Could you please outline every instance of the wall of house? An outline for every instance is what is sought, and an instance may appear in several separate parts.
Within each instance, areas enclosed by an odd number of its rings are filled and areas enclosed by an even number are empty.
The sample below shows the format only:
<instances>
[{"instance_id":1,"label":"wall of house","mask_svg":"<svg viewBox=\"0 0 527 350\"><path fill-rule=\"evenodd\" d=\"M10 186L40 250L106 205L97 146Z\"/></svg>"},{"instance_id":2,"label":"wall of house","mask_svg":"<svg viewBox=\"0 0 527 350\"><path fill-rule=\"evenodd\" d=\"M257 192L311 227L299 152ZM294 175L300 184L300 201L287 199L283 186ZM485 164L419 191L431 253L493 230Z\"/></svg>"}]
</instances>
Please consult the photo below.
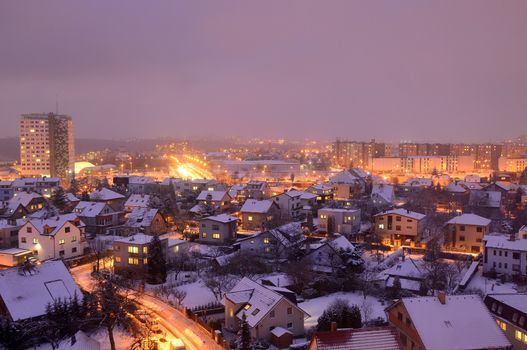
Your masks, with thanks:
<instances>
[{"instance_id":1,"label":"wall of house","mask_svg":"<svg viewBox=\"0 0 527 350\"><path fill-rule=\"evenodd\" d=\"M199 241L204 243L217 244L224 244L226 240L234 239L235 235L236 222L224 223L212 220L201 220L199 226ZM219 234L219 238L214 238L214 234Z\"/></svg>"},{"instance_id":2,"label":"wall of house","mask_svg":"<svg viewBox=\"0 0 527 350\"><path fill-rule=\"evenodd\" d=\"M375 231L381 238L384 244L392 244L399 245L403 244L405 239L412 239L414 242L420 240L424 225L424 221L400 215L392 214L386 214L375 217ZM397 240L396 235L403 235L400 240L399 244L392 243L392 240ZM389 217L392 217L392 224L391 229L388 228Z\"/></svg>"},{"instance_id":3,"label":"wall of house","mask_svg":"<svg viewBox=\"0 0 527 350\"><path fill-rule=\"evenodd\" d=\"M501 274L516 275L518 274L527 275L527 251L517 251L487 247L485 247L484 252L484 265L483 263L484 272L489 272L494 268L497 273Z\"/></svg>"},{"instance_id":4,"label":"wall of house","mask_svg":"<svg viewBox=\"0 0 527 350\"><path fill-rule=\"evenodd\" d=\"M424 350L418 333L413 323L409 317L408 313L403 304L399 302L388 310L387 313L388 322L396 328L399 334L400 341L402 345L403 349L410 350Z\"/></svg>"},{"instance_id":5,"label":"wall of house","mask_svg":"<svg viewBox=\"0 0 527 350\"><path fill-rule=\"evenodd\" d=\"M68 222L53 236L41 235L35 227L30 222L19 229L19 248L33 251L35 256L41 261L58 258L62 258L66 259L80 256L84 254L84 250L88 247L84 235L77 226ZM28 227L31 227L31 232L27 232ZM33 239L38 240L33 244ZM70 232L65 232L69 229Z\"/></svg>"},{"instance_id":6,"label":"wall of house","mask_svg":"<svg viewBox=\"0 0 527 350\"><path fill-rule=\"evenodd\" d=\"M262 230L263 225L268 221L267 218L268 214L266 213L246 213L244 212L241 219L242 223L242 227L247 230Z\"/></svg>"},{"instance_id":7,"label":"wall of house","mask_svg":"<svg viewBox=\"0 0 527 350\"><path fill-rule=\"evenodd\" d=\"M455 224L449 224L448 231L452 237L451 242L451 246L456 250L465 252L470 253L478 253L482 252L483 248L483 244L482 240L484 235L488 233L488 226L465 225Z\"/></svg>"},{"instance_id":8,"label":"wall of house","mask_svg":"<svg viewBox=\"0 0 527 350\"><path fill-rule=\"evenodd\" d=\"M271 313L268 313L260 322L257 326L251 329L251 334L253 338L260 339L271 340L271 330L276 327L280 327L287 329L293 333L293 336L300 336L304 335L304 313L297 308L293 306L291 302L284 298L282 298L274 308L274 317L271 317ZM289 307L291 312L289 315L288 312Z\"/></svg>"},{"instance_id":9,"label":"wall of house","mask_svg":"<svg viewBox=\"0 0 527 350\"><path fill-rule=\"evenodd\" d=\"M13 226L7 226L9 227L0 228L0 249L14 248L18 247L18 235L19 227Z\"/></svg>"}]
</instances>

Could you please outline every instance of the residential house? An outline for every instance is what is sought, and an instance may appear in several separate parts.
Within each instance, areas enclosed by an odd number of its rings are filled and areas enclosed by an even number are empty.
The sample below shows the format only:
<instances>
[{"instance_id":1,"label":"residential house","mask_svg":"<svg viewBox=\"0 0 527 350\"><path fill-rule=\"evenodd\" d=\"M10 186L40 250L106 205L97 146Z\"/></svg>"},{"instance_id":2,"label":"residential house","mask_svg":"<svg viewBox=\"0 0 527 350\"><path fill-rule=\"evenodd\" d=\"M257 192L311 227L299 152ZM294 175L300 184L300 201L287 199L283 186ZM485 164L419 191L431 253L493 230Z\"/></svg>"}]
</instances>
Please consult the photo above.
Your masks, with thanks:
<instances>
[{"instance_id":1,"label":"residential house","mask_svg":"<svg viewBox=\"0 0 527 350\"><path fill-rule=\"evenodd\" d=\"M198 239L200 243L223 244L228 244L236 239L238 218L236 217L225 214L219 214L221 215L210 216L199 220L199 237Z\"/></svg>"},{"instance_id":2,"label":"residential house","mask_svg":"<svg viewBox=\"0 0 527 350\"><path fill-rule=\"evenodd\" d=\"M136 234L132 236L119 238L113 241L113 246L114 268L116 272L121 272L125 270L134 271L138 273L145 273L148 263L148 247L151 241L154 236L142 234ZM160 237L163 252L166 261L170 261L172 259L178 254L188 251L190 242L181 240Z\"/></svg>"},{"instance_id":3,"label":"residential house","mask_svg":"<svg viewBox=\"0 0 527 350\"><path fill-rule=\"evenodd\" d=\"M126 198L122 195L107 188L104 187L90 194L90 201L97 202L105 203L116 211L122 211L123 209Z\"/></svg>"},{"instance_id":4,"label":"residential house","mask_svg":"<svg viewBox=\"0 0 527 350\"><path fill-rule=\"evenodd\" d=\"M148 208L139 208L139 207L132 210L132 212L128 214L126 223L124 224L124 228L126 232L133 233L140 232L149 235L156 235L166 233L168 229L166 222L162 215L160 214L158 209Z\"/></svg>"},{"instance_id":5,"label":"residential house","mask_svg":"<svg viewBox=\"0 0 527 350\"><path fill-rule=\"evenodd\" d=\"M330 235L334 233L349 235L357 233L360 229L361 221L361 213L359 209L349 209L327 208L318 209L318 231L326 233Z\"/></svg>"},{"instance_id":6,"label":"residential house","mask_svg":"<svg viewBox=\"0 0 527 350\"><path fill-rule=\"evenodd\" d=\"M80 201L72 212L76 213L86 226L86 232L90 234L105 234L111 228L121 225L124 221L124 212L120 211L115 211L113 207L103 202L92 202Z\"/></svg>"},{"instance_id":7,"label":"residential house","mask_svg":"<svg viewBox=\"0 0 527 350\"><path fill-rule=\"evenodd\" d=\"M310 268L315 272L334 273L339 270L348 267L361 265L363 262L360 256L355 252L355 248L346 237L337 234L335 237L324 239L317 243L313 244L309 244L305 255L303 259Z\"/></svg>"},{"instance_id":8,"label":"residential house","mask_svg":"<svg viewBox=\"0 0 527 350\"><path fill-rule=\"evenodd\" d=\"M301 198L303 192L294 190L292 190L277 195L272 197L272 200L277 204L280 209L282 219L283 218L288 218L295 219L300 217L302 213L303 205Z\"/></svg>"},{"instance_id":9,"label":"residential house","mask_svg":"<svg viewBox=\"0 0 527 350\"><path fill-rule=\"evenodd\" d=\"M28 193L26 192L15 192L12 198L7 202L2 211L2 217L12 219L16 219L24 217L31 213L37 212L47 206L47 203L44 197L39 194L35 192Z\"/></svg>"},{"instance_id":10,"label":"residential house","mask_svg":"<svg viewBox=\"0 0 527 350\"><path fill-rule=\"evenodd\" d=\"M4 270L0 274L0 315L6 317L12 321L17 321L42 317L46 314L47 305L53 303L58 300L68 300L77 296L81 301L83 294L73 279L68 269L62 261L50 261L34 266L16 267Z\"/></svg>"},{"instance_id":11,"label":"residential house","mask_svg":"<svg viewBox=\"0 0 527 350\"><path fill-rule=\"evenodd\" d=\"M244 187L241 192L241 196L245 199L251 199L262 200L269 197L269 187L267 182L263 181L249 181Z\"/></svg>"},{"instance_id":12,"label":"residential house","mask_svg":"<svg viewBox=\"0 0 527 350\"><path fill-rule=\"evenodd\" d=\"M264 229L280 218L280 208L273 200L263 200L247 199L244 203L240 211L241 217L241 223L244 230L262 230Z\"/></svg>"},{"instance_id":13,"label":"residential house","mask_svg":"<svg viewBox=\"0 0 527 350\"><path fill-rule=\"evenodd\" d=\"M399 340L398 333L395 328L390 326L380 327L371 327L359 329L336 329L336 322L335 328L327 332L316 332L309 343L308 350L342 350L346 349L351 350L403 350Z\"/></svg>"},{"instance_id":14,"label":"residential house","mask_svg":"<svg viewBox=\"0 0 527 350\"><path fill-rule=\"evenodd\" d=\"M55 216L48 219L33 219L26 222L20 229L18 234L19 240L18 248L33 251L35 257L42 261L53 259L67 259L77 257L85 254L88 249L88 246L85 237L85 225L75 213Z\"/></svg>"},{"instance_id":15,"label":"residential house","mask_svg":"<svg viewBox=\"0 0 527 350\"><path fill-rule=\"evenodd\" d=\"M21 220L12 220L0 219L0 249L14 248L18 247L18 232L22 224L23 224Z\"/></svg>"},{"instance_id":16,"label":"residential house","mask_svg":"<svg viewBox=\"0 0 527 350\"><path fill-rule=\"evenodd\" d=\"M291 300L292 292L284 288L268 287L259 284L245 277L241 280L228 292L224 295L225 315L225 328L233 332L239 331L244 313L249 327L251 338L255 340L260 340L271 341L274 329L279 327L284 329L291 333L295 338L304 335L304 320L308 314L296 305L296 300ZM281 333L275 336L280 337Z\"/></svg>"},{"instance_id":17,"label":"residential house","mask_svg":"<svg viewBox=\"0 0 527 350\"><path fill-rule=\"evenodd\" d=\"M0 181L0 203L9 201L13 196L14 194L14 190L12 186L12 181Z\"/></svg>"},{"instance_id":18,"label":"residential house","mask_svg":"<svg viewBox=\"0 0 527 350\"><path fill-rule=\"evenodd\" d=\"M485 297L484 302L490 312L498 325L512 345L512 350L527 350L527 294L507 293L509 294L489 294Z\"/></svg>"},{"instance_id":19,"label":"residential house","mask_svg":"<svg viewBox=\"0 0 527 350\"><path fill-rule=\"evenodd\" d=\"M147 192L147 188L153 181L150 177L146 176L130 176L128 183L128 189L129 193L136 194L143 194Z\"/></svg>"},{"instance_id":20,"label":"residential house","mask_svg":"<svg viewBox=\"0 0 527 350\"><path fill-rule=\"evenodd\" d=\"M124 204L124 211L128 213L132 211L133 209L138 208L147 208L150 201L151 197L150 195L142 194L132 194L126 201Z\"/></svg>"},{"instance_id":21,"label":"residential house","mask_svg":"<svg viewBox=\"0 0 527 350\"><path fill-rule=\"evenodd\" d=\"M333 186L334 192L334 199L346 200L350 199L356 196L365 191L366 185L365 177L358 176L354 170L344 170L340 172L329 178L329 184Z\"/></svg>"},{"instance_id":22,"label":"residential house","mask_svg":"<svg viewBox=\"0 0 527 350\"><path fill-rule=\"evenodd\" d=\"M378 208L383 208L387 207L392 206L395 198L394 191L394 187L386 184L381 183L379 184L373 184L372 189L371 198L374 206Z\"/></svg>"},{"instance_id":23,"label":"residential house","mask_svg":"<svg viewBox=\"0 0 527 350\"><path fill-rule=\"evenodd\" d=\"M423 214L403 209L393 209L373 215L375 221L374 228L375 232L382 241L383 244L397 247L402 246L420 246L423 236L426 216Z\"/></svg>"},{"instance_id":24,"label":"residential house","mask_svg":"<svg viewBox=\"0 0 527 350\"><path fill-rule=\"evenodd\" d=\"M206 190L201 191L197 198L198 204L191 209L190 211L196 214L202 214L207 215L219 213L226 211L230 206L232 199L228 193L228 191L211 191Z\"/></svg>"},{"instance_id":25,"label":"residential house","mask_svg":"<svg viewBox=\"0 0 527 350\"><path fill-rule=\"evenodd\" d=\"M514 233L510 235L485 235L483 239L484 250L483 251L483 272L486 273L496 272L498 274L516 278L520 276L527 276L527 239L517 239Z\"/></svg>"},{"instance_id":26,"label":"residential house","mask_svg":"<svg viewBox=\"0 0 527 350\"><path fill-rule=\"evenodd\" d=\"M332 186L328 184L315 184L307 189L306 192L308 192L317 195L316 199L318 204L326 203L328 201L332 200L334 196L334 191L333 186Z\"/></svg>"},{"instance_id":27,"label":"residential house","mask_svg":"<svg viewBox=\"0 0 527 350\"><path fill-rule=\"evenodd\" d=\"M56 177L43 177L39 178L23 178L17 179L12 182L12 187L15 192L35 192L41 195L46 198L50 198L60 186L61 182L60 178Z\"/></svg>"},{"instance_id":28,"label":"residential house","mask_svg":"<svg viewBox=\"0 0 527 350\"><path fill-rule=\"evenodd\" d=\"M447 239L450 249L463 252L475 254L482 252L483 248L483 238L485 234L489 233L489 227L492 220L473 214L463 214L453 218L446 223L448 237Z\"/></svg>"},{"instance_id":29,"label":"residential house","mask_svg":"<svg viewBox=\"0 0 527 350\"><path fill-rule=\"evenodd\" d=\"M385 309L389 323L397 329L403 349L409 350L413 349L432 350L457 350L510 349L511 345L489 313L479 295L446 295L441 291L438 296L403 298Z\"/></svg>"},{"instance_id":30,"label":"residential house","mask_svg":"<svg viewBox=\"0 0 527 350\"><path fill-rule=\"evenodd\" d=\"M300 223L294 222L267 231L263 231L241 239L236 242L236 245L240 247L240 251L249 255L255 256L268 259L286 259L290 254L294 253L294 249L300 249L301 244L305 240Z\"/></svg>"},{"instance_id":31,"label":"residential house","mask_svg":"<svg viewBox=\"0 0 527 350\"><path fill-rule=\"evenodd\" d=\"M391 288L394 286L394 282L398 279L401 285L401 289L409 291L417 294L421 289L421 285L425 282L425 279L428 273L425 261L421 259L419 260L415 260L410 257L406 258L404 255L399 259L398 259L394 265L387 269L381 272L377 278L380 281L384 281L384 288Z\"/></svg>"}]
</instances>

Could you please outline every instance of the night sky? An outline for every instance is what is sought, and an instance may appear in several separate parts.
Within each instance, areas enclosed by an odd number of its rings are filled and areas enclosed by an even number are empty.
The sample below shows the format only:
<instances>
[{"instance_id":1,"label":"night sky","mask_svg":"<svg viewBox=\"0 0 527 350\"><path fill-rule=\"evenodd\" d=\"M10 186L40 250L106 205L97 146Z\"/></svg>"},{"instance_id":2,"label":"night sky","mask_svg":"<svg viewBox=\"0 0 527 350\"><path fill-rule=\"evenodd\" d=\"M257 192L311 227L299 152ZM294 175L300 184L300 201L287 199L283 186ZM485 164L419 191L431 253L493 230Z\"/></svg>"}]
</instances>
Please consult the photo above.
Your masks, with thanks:
<instances>
[{"instance_id":1,"label":"night sky","mask_svg":"<svg viewBox=\"0 0 527 350\"><path fill-rule=\"evenodd\" d=\"M56 94L59 100L59 111L74 116L77 137L114 138L139 137L227 137L234 136L332 140L336 137L360 140L482 142L511 138L527 132L527 1L274 1L6 1L0 2L0 137L17 135L19 115L23 113L55 111Z\"/></svg>"}]
</instances>

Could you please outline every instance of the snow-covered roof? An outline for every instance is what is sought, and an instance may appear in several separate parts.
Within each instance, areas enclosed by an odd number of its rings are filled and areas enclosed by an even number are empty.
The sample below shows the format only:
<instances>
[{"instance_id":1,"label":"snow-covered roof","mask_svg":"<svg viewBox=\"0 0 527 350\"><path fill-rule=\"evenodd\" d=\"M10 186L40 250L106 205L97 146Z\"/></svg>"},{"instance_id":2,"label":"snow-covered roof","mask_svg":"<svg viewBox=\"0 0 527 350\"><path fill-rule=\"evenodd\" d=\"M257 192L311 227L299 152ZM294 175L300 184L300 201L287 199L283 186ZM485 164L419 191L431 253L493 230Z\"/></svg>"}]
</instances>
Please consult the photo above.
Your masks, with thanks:
<instances>
[{"instance_id":1,"label":"snow-covered roof","mask_svg":"<svg viewBox=\"0 0 527 350\"><path fill-rule=\"evenodd\" d=\"M277 337L281 337L286 334L291 334L292 336L292 332L284 328L280 327L276 327L271 331L272 335L273 335Z\"/></svg>"},{"instance_id":2,"label":"snow-covered roof","mask_svg":"<svg viewBox=\"0 0 527 350\"><path fill-rule=\"evenodd\" d=\"M39 234L52 236L56 234L67 222L74 222L75 220L79 220L79 227L85 226L83 222L79 219L76 213L68 213L70 214L65 214L53 217L46 219L32 219L27 222L32 225L36 228ZM46 228L50 228L53 230L46 232Z\"/></svg>"},{"instance_id":3,"label":"snow-covered roof","mask_svg":"<svg viewBox=\"0 0 527 350\"><path fill-rule=\"evenodd\" d=\"M320 213L321 212L329 212L336 213L351 214L356 213L360 211L360 209L351 209L335 208L331 208L323 207L325 208L321 208L317 211Z\"/></svg>"},{"instance_id":4,"label":"snow-covered roof","mask_svg":"<svg viewBox=\"0 0 527 350\"><path fill-rule=\"evenodd\" d=\"M409 179L403 183L404 186L413 187L431 187L432 185L432 179L430 178L412 178L410 179Z\"/></svg>"},{"instance_id":5,"label":"snow-covered roof","mask_svg":"<svg viewBox=\"0 0 527 350\"><path fill-rule=\"evenodd\" d=\"M344 170L340 172L329 178L329 182L331 183L338 184L352 184L356 183L359 179L360 178L354 175L348 170Z\"/></svg>"},{"instance_id":6,"label":"snow-covered roof","mask_svg":"<svg viewBox=\"0 0 527 350\"><path fill-rule=\"evenodd\" d=\"M470 192L469 202L471 206L476 206L494 208L499 208L501 205L502 192L498 191L490 191L478 190L474 190Z\"/></svg>"},{"instance_id":7,"label":"snow-covered roof","mask_svg":"<svg viewBox=\"0 0 527 350\"><path fill-rule=\"evenodd\" d=\"M129 184L147 184L151 182L152 182L151 178L147 176L131 176L129 179Z\"/></svg>"},{"instance_id":8,"label":"snow-covered roof","mask_svg":"<svg viewBox=\"0 0 527 350\"><path fill-rule=\"evenodd\" d=\"M319 350L374 350L402 350L398 337L397 331L392 327L375 327L377 328L349 329L344 329L331 332L323 332L315 333L311 343L316 346L312 349Z\"/></svg>"},{"instance_id":9,"label":"snow-covered roof","mask_svg":"<svg viewBox=\"0 0 527 350\"><path fill-rule=\"evenodd\" d=\"M199 221L208 220L216 221L222 223L227 223L235 221L239 220L237 219L239 218L226 214L220 214L218 215L205 217Z\"/></svg>"},{"instance_id":10,"label":"snow-covered roof","mask_svg":"<svg viewBox=\"0 0 527 350\"><path fill-rule=\"evenodd\" d=\"M80 301L82 298L82 294L65 265L62 261L49 261L39 265L30 271L24 271L17 267L0 271L0 296L13 320L20 320L44 315L46 312L46 305L60 299L62 300L72 298L77 294Z\"/></svg>"},{"instance_id":11,"label":"snow-covered roof","mask_svg":"<svg viewBox=\"0 0 527 350\"><path fill-rule=\"evenodd\" d=\"M345 236L339 235L335 238L330 240L324 241L336 251L347 251L351 252L355 250L355 248L353 244L349 242L349 241Z\"/></svg>"},{"instance_id":12,"label":"snow-covered roof","mask_svg":"<svg viewBox=\"0 0 527 350\"><path fill-rule=\"evenodd\" d=\"M239 319L242 319L242 315L245 313L247 321L250 327L254 327L279 303L282 299L290 303L293 307L297 308L305 314L308 314L286 298L280 294L245 277L231 289L231 291L225 294L225 298L236 304L246 304L236 315Z\"/></svg>"},{"instance_id":13,"label":"snow-covered roof","mask_svg":"<svg viewBox=\"0 0 527 350\"><path fill-rule=\"evenodd\" d=\"M27 207L29 204L33 199L41 198L43 197L39 194L34 192L29 193L25 192L15 192L13 197L9 200L8 207L16 209L19 205L23 205L21 206Z\"/></svg>"},{"instance_id":14,"label":"snow-covered roof","mask_svg":"<svg viewBox=\"0 0 527 350\"><path fill-rule=\"evenodd\" d=\"M301 224L298 222L292 222L267 231L263 231L247 237L238 240L237 242L251 240L259 236L266 234L270 234L281 244L286 247L294 246L306 239L302 232Z\"/></svg>"},{"instance_id":15,"label":"snow-covered roof","mask_svg":"<svg viewBox=\"0 0 527 350\"><path fill-rule=\"evenodd\" d=\"M380 184L373 184L372 190L372 194L370 195L380 197L386 201L386 202L390 203L393 201L394 197L394 187L390 185Z\"/></svg>"},{"instance_id":16,"label":"snow-covered roof","mask_svg":"<svg viewBox=\"0 0 527 350\"><path fill-rule=\"evenodd\" d=\"M329 185L323 184L316 184L314 185L313 185L307 190L312 191L326 191L333 190L333 187Z\"/></svg>"},{"instance_id":17,"label":"snow-covered roof","mask_svg":"<svg viewBox=\"0 0 527 350\"><path fill-rule=\"evenodd\" d=\"M486 226L490 224L491 220L488 219L477 215L475 214L463 214L459 216L454 217L445 224L452 224L469 225Z\"/></svg>"},{"instance_id":18,"label":"snow-covered roof","mask_svg":"<svg viewBox=\"0 0 527 350\"><path fill-rule=\"evenodd\" d=\"M483 239L485 242L485 247L492 248L496 248L509 250L520 251L527 251L527 239L515 239L514 241L510 240L510 236L499 235L485 235Z\"/></svg>"},{"instance_id":19,"label":"snow-covered roof","mask_svg":"<svg viewBox=\"0 0 527 350\"><path fill-rule=\"evenodd\" d=\"M406 309L418 334L426 350L462 350L496 348L507 348L512 346L499 328L481 299L478 295L447 295L443 305L436 296L428 297L402 298L401 301Z\"/></svg>"},{"instance_id":20,"label":"snow-covered roof","mask_svg":"<svg viewBox=\"0 0 527 350\"><path fill-rule=\"evenodd\" d=\"M425 262L422 260L415 260L411 258L407 258L403 261L398 262L388 269L382 272L381 274L394 277L397 276L401 278L412 279L419 280L423 278L426 272L425 266Z\"/></svg>"},{"instance_id":21,"label":"snow-covered roof","mask_svg":"<svg viewBox=\"0 0 527 350\"><path fill-rule=\"evenodd\" d=\"M464 193L468 190L461 184L456 182L452 182L445 187L445 191L447 192L454 193Z\"/></svg>"},{"instance_id":22,"label":"snow-covered roof","mask_svg":"<svg viewBox=\"0 0 527 350\"><path fill-rule=\"evenodd\" d=\"M126 197L122 195L107 188L103 188L101 189L96 191L90 194L90 200L103 201L122 199Z\"/></svg>"},{"instance_id":23,"label":"snow-covered roof","mask_svg":"<svg viewBox=\"0 0 527 350\"><path fill-rule=\"evenodd\" d=\"M141 208L137 207L132 210L128 215L128 219L126 225L128 227L137 227L135 228L144 227L149 227L152 223L158 213L158 209L150 208Z\"/></svg>"},{"instance_id":24,"label":"snow-covered roof","mask_svg":"<svg viewBox=\"0 0 527 350\"><path fill-rule=\"evenodd\" d=\"M137 234L130 236L117 239L113 242L117 242L131 244L145 245L150 243L153 237L154 236L142 234ZM162 239L164 238L159 238Z\"/></svg>"},{"instance_id":25,"label":"snow-covered roof","mask_svg":"<svg viewBox=\"0 0 527 350\"><path fill-rule=\"evenodd\" d=\"M205 191L201 191L197 198L198 201L205 201L209 199L209 197L211 201L222 201L226 199L230 199L230 198L229 194L225 191L209 191L203 190Z\"/></svg>"},{"instance_id":26,"label":"snow-covered roof","mask_svg":"<svg viewBox=\"0 0 527 350\"><path fill-rule=\"evenodd\" d=\"M143 207L143 208L147 207L150 200L150 195L138 194L132 194L125 203L125 207Z\"/></svg>"},{"instance_id":27,"label":"snow-covered roof","mask_svg":"<svg viewBox=\"0 0 527 350\"><path fill-rule=\"evenodd\" d=\"M388 214L393 214L397 215L411 218L419 221L420 220L424 219L427 215L416 212L410 211L402 208L398 208L396 209L390 210L379 213L373 216L382 216Z\"/></svg>"},{"instance_id":28,"label":"snow-covered roof","mask_svg":"<svg viewBox=\"0 0 527 350\"><path fill-rule=\"evenodd\" d=\"M240 211L242 212L255 213L267 213L270 209L273 204L273 202L269 200L263 200L247 199L243 205Z\"/></svg>"},{"instance_id":29,"label":"snow-covered roof","mask_svg":"<svg viewBox=\"0 0 527 350\"><path fill-rule=\"evenodd\" d=\"M98 215L100 215L103 210L108 207L109 208L105 203L100 202L96 202L80 201L76 206L73 211L79 215L79 216L88 217L95 217ZM113 210L109 209L113 212Z\"/></svg>"},{"instance_id":30,"label":"snow-covered roof","mask_svg":"<svg viewBox=\"0 0 527 350\"><path fill-rule=\"evenodd\" d=\"M64 194L64 196L65 200L69 202L78 202L80 199L76 197L73 193L68 192Z\"/></svg>"},{"instance_id":31,"label":"snow-covered roof","mask_svg":"<svg viewBox=\"0 0 527 350\"><path fill-rule=\"evenodd\" d=\"M488 296L521 312L527 314L527 294L510 293L506 294L489 294Z\"/></svg>"}]
</instances>

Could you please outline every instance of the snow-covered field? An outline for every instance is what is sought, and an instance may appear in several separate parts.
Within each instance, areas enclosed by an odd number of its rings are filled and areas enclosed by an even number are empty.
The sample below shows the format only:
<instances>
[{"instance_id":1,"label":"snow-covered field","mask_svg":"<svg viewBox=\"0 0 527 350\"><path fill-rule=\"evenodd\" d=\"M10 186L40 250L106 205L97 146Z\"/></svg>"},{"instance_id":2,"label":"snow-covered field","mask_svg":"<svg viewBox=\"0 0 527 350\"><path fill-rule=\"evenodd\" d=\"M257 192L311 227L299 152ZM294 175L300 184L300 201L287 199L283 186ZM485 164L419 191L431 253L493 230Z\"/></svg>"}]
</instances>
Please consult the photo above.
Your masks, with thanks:
<instances>
[{"instance_id":1,"label":"snow-covered field","mask_svg":"<svg viewBox=\"0 0 527 350\"><path fill-rule=\"evenodd\" d=\"M197 280L196 282L180 286L177 289L184 290L187 294L183 302L183 305L188 308L191 308L196 306L203 305L213 302L217 302L215 298L211 291L205 286L201 280Z\"/></svg>"},{"instance_id":2,"label":"snow-covered field","mask_svg":"<svg viewBox=\"0 0 527 350\"><path fill-rule=\"evenodd\" d=\"M482 276L482 269L481 266L475 274L466 288L466 290L473 290L480 289L484 294L495 293L517 293L516 284L512 283L502 283L497 279L489 279Z\"/></svg>"},{"instance_id":3,"label":"snow-covered field","mask_svg":"<svg viewBox=\"0 0 527 350\"><path fill-rule=\"evenodd\" d=\"M297 305L299 306L311 316L305 320L305 327L309 328L316 325L318 319L326 308L335 300L339 298L349 301L350 304L354 304L360 307L366 302L370 306L371 312L369 316L369 320L379 317L385 318L384 308L388 305L384 305L379 302L377 298L369 296L365 299L364 299L362 294L357 292L340 292L308 300ZM363 322L364 320L364 313L363 315Z\"/></svg>"}]
</instances>

